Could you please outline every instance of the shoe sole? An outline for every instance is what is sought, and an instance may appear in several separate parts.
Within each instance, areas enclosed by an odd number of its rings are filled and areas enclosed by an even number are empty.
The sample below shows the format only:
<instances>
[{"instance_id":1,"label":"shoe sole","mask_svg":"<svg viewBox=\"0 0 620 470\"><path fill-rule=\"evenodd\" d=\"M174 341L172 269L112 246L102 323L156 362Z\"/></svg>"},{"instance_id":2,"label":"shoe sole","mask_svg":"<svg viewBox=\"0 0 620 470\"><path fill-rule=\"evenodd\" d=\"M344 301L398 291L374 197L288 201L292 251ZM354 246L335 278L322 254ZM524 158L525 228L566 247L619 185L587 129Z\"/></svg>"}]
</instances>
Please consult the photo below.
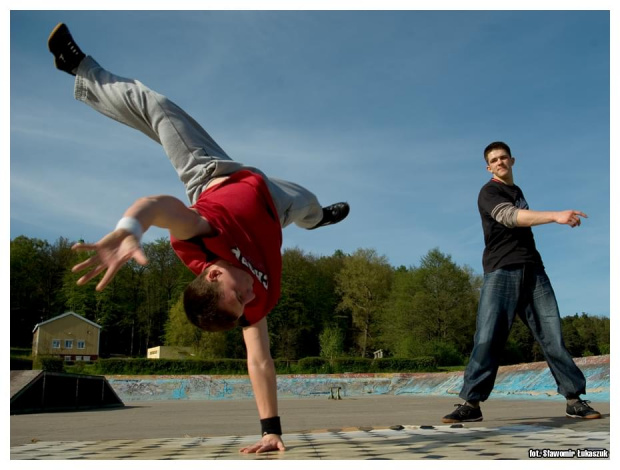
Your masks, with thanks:
<instances>
[{"instance_id":1,"label":"shoe sole","mask_svg":"<svg viewBox=\"0 0 620 470\"><path fill-rule=\"evenodd\" d=\"M451 419L442 418L441 422L449 424L454 423L474 422L478 422L483 421L483 418L481 416L480 418L470 419L465 420Z\"/></svg>"},{"instance_id":2,"label":"shoe sole","mask_svg":"<svg viewBox=\"0 0 620 470\"><path fill-rule=\"evenodd\" d=\"M48 43L48 48L51 52L50 43L55 34L62 28L66 28L66 26L65 24L61 22L60 24L59 22L51 32L48 38L47 45Z\"/></svg>"},{"instance_id":3,"label":"shoe sole","mask_svg":"<svg viewBox=\"0 0 620 470\"><path fill-rule=\"evenodd\" d=\"M601 417L601 415L599 414L595 414L584 416L577 415L573 415L566 413L566 417L572 418L575 419L600 419Z\"/></svg>"},{"instance_id":4,"label":"shoe sole","mask_svg":"<svg viewBox=\"0 0 620 470\"><path fill-rule=\"evenodd\" d=\"M337 224L341 222L345 219L346 219L350 212L350 207L348 203L344 202L345 205L346 203L346 212L339 220L335 221L330 221L322 223L320 223L317 225L313 227L308 228L307 230L314 230L319 228Z\"/></svg>"}]
</instances>

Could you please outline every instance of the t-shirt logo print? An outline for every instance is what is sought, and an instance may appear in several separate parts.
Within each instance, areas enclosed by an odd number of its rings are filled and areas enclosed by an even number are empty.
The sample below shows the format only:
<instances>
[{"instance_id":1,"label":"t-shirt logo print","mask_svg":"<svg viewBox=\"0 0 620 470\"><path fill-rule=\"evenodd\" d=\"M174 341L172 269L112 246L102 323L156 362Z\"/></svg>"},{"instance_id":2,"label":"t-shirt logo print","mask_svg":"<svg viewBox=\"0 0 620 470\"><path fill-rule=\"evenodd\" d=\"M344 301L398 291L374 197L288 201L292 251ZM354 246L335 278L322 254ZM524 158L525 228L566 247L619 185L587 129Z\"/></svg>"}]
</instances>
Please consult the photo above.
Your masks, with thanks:
<instances>
[{"instance_id":1,"label":"t-shirt logo print","mask_svg":"<svg viewBox=\"0 0 620 470\"><path fill-rule=\"evenodd\" d=\"M243 256L239 248L236 247L231 249L231 251L239 262L250 270L253 274L263 286L268 291L268 276L264 273L253 267L253 266L246 257Z\"/></svg>"}]
</instances>

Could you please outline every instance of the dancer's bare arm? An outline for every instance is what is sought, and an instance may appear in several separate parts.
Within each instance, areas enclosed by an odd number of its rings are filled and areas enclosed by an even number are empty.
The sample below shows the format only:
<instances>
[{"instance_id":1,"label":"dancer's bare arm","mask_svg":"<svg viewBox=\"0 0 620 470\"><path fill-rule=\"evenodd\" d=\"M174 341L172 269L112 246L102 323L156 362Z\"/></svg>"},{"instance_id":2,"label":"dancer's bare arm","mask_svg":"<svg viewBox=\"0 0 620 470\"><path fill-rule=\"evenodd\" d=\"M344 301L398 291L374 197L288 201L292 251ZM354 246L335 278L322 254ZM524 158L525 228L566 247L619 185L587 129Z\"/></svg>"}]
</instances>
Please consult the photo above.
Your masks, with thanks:
<instances>
[{"instance_id":1,"label":"dancer's bare arm","mask_svg":"<svg viewBox=\"0 0 620 470\"><path fill-rule=\"evenodd\" d=\"M244 329L243 334L247 352L248 371L256 401L260 419L272 418L278 415L276 376L274 363L270 353L268 332L266 318L262 318L259 322ZM255 444L242 448L239 452L246 453L259 453L276 450L285 451L285 446L279 434L266 434Z\"/></svg>"},{"instance_id":2,"label":"dancer's bare arm","mask_svg":"<svg viewBox=\"0 0 620 470\"><path fill-rule=\"evenodd\" d=\"M568 225L574 228L575 227L581 225L581 217L587 218L586 214L580 211L573 210L555 211L537 211L520 209L517 213L516 225L522 227L528 227L551 223L555 223Z\"/></svg>"}]
</instances>

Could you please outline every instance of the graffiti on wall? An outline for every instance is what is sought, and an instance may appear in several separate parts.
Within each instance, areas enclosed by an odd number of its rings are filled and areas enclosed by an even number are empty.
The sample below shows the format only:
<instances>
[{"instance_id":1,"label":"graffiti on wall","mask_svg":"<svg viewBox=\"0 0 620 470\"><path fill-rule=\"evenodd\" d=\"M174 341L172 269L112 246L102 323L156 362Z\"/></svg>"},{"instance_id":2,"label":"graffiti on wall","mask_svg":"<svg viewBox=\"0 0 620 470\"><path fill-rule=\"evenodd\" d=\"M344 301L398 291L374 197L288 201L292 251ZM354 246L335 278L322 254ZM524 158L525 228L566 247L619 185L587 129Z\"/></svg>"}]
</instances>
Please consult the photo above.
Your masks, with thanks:
<instances>
[{"instance_id":1,"label":"graffiti on wall","mask_svg":"<svg viewBox=\"0 0 620 470\"><path fill-rule=\"evenodd\" d=\"M337 387L342 398L370 395L412 395L457 396L463 383L463 372L443 373L358 374L310 375L278 375L278 397L283 398L308 398L317 397L330 398L331 390ZM253 394L248 376L222 376L196 375L189 376L107 376L108 381L123 401L156 400L206 400L251 399ZM540 398L557 397L557 386L546 364L545 362L500 367L492 396L511 398ZM575 360L586 376L588 384L587 398L602 401L609 401L609 356L599 356L595 358L584 358Z\"/></svg>"}]
</instances>

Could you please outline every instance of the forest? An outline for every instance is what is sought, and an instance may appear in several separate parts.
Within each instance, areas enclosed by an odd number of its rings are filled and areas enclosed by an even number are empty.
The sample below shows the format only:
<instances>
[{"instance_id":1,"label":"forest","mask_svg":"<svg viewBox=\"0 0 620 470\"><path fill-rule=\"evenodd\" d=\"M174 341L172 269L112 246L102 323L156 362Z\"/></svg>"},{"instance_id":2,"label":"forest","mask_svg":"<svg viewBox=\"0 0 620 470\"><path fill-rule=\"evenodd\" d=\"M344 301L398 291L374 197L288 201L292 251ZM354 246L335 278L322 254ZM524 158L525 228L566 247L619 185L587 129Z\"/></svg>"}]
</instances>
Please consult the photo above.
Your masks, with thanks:
<instances>
[{"instance_id":1,"label":"forest","mask_svg":"<svg viewBox=\"0 0 620 470\"><path fill-rule=\"evenodd\" d=\"M449 255L434 247L414 266L393 266L373 249L361 248L350 254L337 250L330 256L317 256L294 247L283 251L282 295L278 304L268 317L272 354L275 359L295 361L307 357L371 357L380 349L385 357L409 358L433 356L439 365L461 365L466 363L472 347L481 277L469 267L457 265ZM79 314L101 326L101 357L146 357L147 348L162 345L191 346L201 358L246 358L240 329L222 333L208 333L195 328L186 320L181 301L183 289L195 277L180 261L165 238L142 245L149 262L145 267L132 261L120 270L111 284L101 292L95 292L94 282L82 287L75 285L79 276L69 269L87 256L70 250L74 242L62 237L52 243L19 235L10 242L10 329L11 347L30 348L35 324L69 311ZM562 314L563 331L568 349L576 357L609 353L610 319L585 313ZM541 351L524 323L517 318L501 361L506 364L544 360Z\"/></svg>"}]
</instances>

